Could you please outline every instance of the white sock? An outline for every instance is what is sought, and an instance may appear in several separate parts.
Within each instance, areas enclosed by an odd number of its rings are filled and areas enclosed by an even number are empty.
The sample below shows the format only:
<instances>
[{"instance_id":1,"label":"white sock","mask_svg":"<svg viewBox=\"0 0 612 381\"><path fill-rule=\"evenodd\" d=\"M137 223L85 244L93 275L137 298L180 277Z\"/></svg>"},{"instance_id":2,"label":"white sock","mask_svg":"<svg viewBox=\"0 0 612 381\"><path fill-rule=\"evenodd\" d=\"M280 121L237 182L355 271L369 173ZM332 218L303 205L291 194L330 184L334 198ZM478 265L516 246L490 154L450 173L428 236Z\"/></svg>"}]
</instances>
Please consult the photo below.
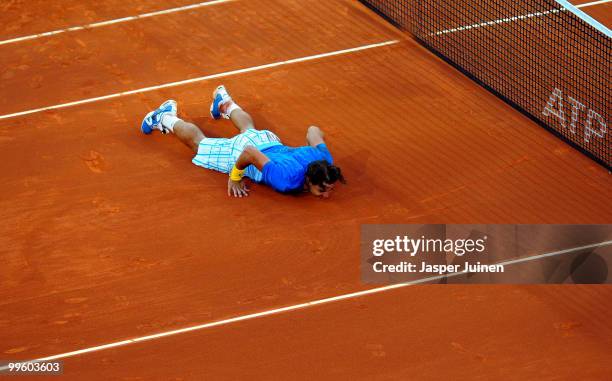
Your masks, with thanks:
<instances>
[{"instance_id":1,"label":"white sock","mask_svg":"<svg viewBox=\"0 0 612 381\"><path fill-rule=\"evenodd\" d=\"M176 122L181 120L181 119L175 116L168 114L164 114L161 121L162 126L168 129L172 132L173 132L173 128Z\"/></svg>"},{"instance_id":2,"label":"white sock","mask_svg":"<svg viewBox=\"0 0 612 381\"><path fill-rule=\"evenodd\" d=\"M231 115L232 112L239 109L240 110L242 110L241 107L234 102L231 102L233 103L229 105L223 114L223 116L227 119L229 119Z\"/></svg>"}]
</instances>

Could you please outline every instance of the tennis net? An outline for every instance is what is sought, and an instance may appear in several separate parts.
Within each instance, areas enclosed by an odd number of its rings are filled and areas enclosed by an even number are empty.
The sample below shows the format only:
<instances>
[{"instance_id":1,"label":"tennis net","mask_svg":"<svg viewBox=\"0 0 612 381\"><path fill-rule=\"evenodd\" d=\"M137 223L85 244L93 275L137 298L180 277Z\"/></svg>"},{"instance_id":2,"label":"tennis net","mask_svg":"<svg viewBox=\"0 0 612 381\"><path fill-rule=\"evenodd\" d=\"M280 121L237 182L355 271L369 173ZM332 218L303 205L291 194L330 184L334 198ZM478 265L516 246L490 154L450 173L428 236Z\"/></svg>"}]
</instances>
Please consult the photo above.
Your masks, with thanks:
<instances>
[{"instance_id":1,"label":"tennis net","mask_svg":"<svg viewBox=\"0 0 612 381\"><path fill-rule=\"evenodd\" d=\"M610 116L610 89L611 45L612 35L609 29L566 1L556 0L490 0L486 1L464 0L360 0L397 26L411 33L419 42L477 82L531 118L609 169L611 165L610 147L611 143L608 127Z\"/></svg>"}]
</instances>

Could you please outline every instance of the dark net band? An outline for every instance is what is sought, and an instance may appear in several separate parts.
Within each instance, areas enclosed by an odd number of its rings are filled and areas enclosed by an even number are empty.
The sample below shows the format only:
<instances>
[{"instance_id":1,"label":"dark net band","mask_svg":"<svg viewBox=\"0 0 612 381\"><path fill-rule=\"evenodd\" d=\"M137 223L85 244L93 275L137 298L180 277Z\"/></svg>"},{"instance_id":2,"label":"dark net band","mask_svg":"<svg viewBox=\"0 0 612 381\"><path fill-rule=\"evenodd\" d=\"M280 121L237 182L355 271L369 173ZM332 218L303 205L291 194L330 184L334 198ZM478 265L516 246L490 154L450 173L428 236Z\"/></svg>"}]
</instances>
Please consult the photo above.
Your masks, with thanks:
<instances>
[{"instance_id":1,"label":"dark net band","mask_svg":"<svg viewBox=\"0 0 612 381\"><path fill-rule=\"evenodd\" d=\"M609 124L610 116L610 91L611 43L610 30L589 17L565 1L542 0L532 1L489 0L485 2L470 0L360 0L392 23L414 35L419 42L486 88L609 169L611 165Z\"/></svg>"}]
</instances>

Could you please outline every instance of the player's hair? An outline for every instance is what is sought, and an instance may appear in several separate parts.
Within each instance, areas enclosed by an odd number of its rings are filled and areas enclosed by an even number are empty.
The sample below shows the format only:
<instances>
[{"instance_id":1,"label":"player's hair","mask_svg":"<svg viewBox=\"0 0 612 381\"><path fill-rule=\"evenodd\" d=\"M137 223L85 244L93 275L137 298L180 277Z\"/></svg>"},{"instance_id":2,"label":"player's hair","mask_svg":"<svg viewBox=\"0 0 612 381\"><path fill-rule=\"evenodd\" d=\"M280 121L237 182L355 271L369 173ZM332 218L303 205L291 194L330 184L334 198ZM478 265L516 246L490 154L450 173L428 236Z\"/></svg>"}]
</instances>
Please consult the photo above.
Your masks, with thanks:
<instances>
[{"instance_id":1,"label":"player's hair","mask_svg":"<svg viewBox=\"0 0 612 381\"><path fill-rule=\"evenodd\" d=\"M339 167L330 164L325 160L318 160L310 163L307 168L306 177L310 184L319 186L319 187L323 193L326 189L324 183L328 184L332 184L339 181L345 185L346 182Z\"/></svg>"}]
</instances>

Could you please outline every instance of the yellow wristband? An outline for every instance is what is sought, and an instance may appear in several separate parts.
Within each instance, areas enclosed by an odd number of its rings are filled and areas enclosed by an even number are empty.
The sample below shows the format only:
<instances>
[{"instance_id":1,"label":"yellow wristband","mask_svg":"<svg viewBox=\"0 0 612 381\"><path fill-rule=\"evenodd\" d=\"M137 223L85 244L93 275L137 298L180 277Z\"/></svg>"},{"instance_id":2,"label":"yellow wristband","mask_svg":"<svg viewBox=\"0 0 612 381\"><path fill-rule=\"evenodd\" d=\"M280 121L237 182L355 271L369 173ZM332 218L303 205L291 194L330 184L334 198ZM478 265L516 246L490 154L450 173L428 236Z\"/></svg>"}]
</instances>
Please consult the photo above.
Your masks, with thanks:
<instances>
[{"instance_id":1,"label":"yellow wristband","mask_svg":"<svg viewBox=\"0 0 612 381\"><path fill-rule=\"evenodd\" d=\"M233 181L238 182L242 180L242 178L244 175L245 170L240 170L234 165L231 171L230 175L230 179Z\"/></svg>"}]
</instances>

